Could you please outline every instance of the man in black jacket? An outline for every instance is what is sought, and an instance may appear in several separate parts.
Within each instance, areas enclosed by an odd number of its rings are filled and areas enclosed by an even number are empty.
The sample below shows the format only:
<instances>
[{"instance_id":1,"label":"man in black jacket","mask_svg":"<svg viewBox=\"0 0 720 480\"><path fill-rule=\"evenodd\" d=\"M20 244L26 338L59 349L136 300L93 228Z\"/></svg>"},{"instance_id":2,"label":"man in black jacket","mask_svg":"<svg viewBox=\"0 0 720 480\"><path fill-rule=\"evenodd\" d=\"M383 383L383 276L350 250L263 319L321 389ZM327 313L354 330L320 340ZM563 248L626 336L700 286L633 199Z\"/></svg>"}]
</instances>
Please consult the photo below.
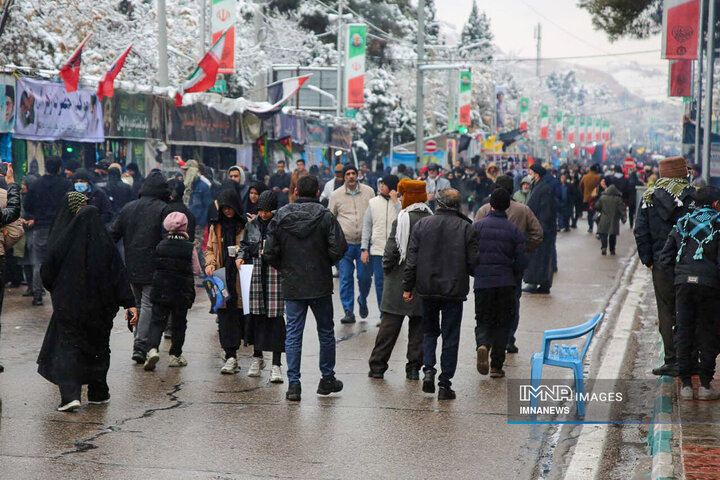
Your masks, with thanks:
<instances>
[{"instance_id":1,"label":"man in black jacket","mask_svg":"<svg viewBox=\"0 0 720 480\"><path fill-rule=\"evenodd\" d=\"M114 221L126 204L135 199L135 195L131 186L122 181L120 168L115 167L110 167L108 170L108 178L106 191L112 207Z\"/></svg>"},{"instance_id":2,"label":"man in black jacket","mask_svg":"<svg viewBox=\"0 0 720 480\"><path fill-rule=\"evenodd\" d=\"M292 401L301 401L300 369L302 348L302 338L308 307L311 308L316 319L320 346L320 365L322 377L316 393L324 395L341 391L344 384L335 378L335 345L332 298L333 288L332 266L344 256L348 248L343 232L334 215L317 201L319 191L317 178L309 175L300 178L295 192L296 201L279 209L269 225L264 251L264 260L280 272L282 283L282 292L286 305L286 351L289 387L285 398Z\"/></svg>"},{"instance_id":3,"label":"man in black jacket","mask_svg":"<svg viewBox=\"0 0 720 480\"><path fill-rule=\"evenodd\" d=\"M680 397L685 400L692 400L694 393L690 378L698 362L691 360L694 345L700 346L700 385L697 396L698 400L715 400L720 398L720 393L709 385L715 373L715 361L720 349L718 331L720 327L720 212L720 190L711 186L704 186L698 190L695 197L696 209L682 217L673 228L659 257L659 264L668 269L674 268L674 279L677 309L677 323L675 331L675 342L678 371L682 381Z\"/></svg>"},{"instance_id":4,"label":"man in black jacket","mask_svg":"<svg viewBox=\"0 0 720 480\"><path fill-rule=\"evenodd\" d=\"M20 217L21 205L20 188L15 182L12 164L8 164L8 167L5 179L7 183L7 202L5 208L0 209L0 228L15 221ZM5 283L5 279L3 275L5 259L3 255L0 259L0 312L1 310L4 297ZM4 371L4 367L0 364L0 372Z\"/></svg>"},{"instance_id":5,"label":"man in black jacket","mask_svg":"<svg viewBox=\"0 0 720 480\"><path fill-rule=\"evenodd\" d=\"M660 176L653 187L645 191L639 208L634 231L638 254L643 265L651 269L657 305L659 329L664 345L665 364L652 370L655 375L677 375L677 366L674 339L674 332L676 309L673 270L658 263L659 257L672 228L678 220L694 207L694 189L687 180L688 170L684 157L671 157L659 161L659 170Z\"/></svg>"},{"instance_id":6,"label":"man in black jacket","mask_svg":"<svg viewBox=\"0 0 720 480\"><path fill-rule=\"evenodd\" d=\"M147 352L150 347L148 338L151 319L152 307L150 297L154 266L155 250L162 237L163 232L162 223L168 211L167 203L169 196L168 184L161 172L152 172L145 180L139 193L140 198L127 204L109 230L115 244L122 238L124 248L125 260L132 288L139 311L139 317L135 332L134 350L131 358L138 363L144 363Z\"/></svg>"},{"instance_id":7,"label":"man in black jacket","mask_svg":"<svg viewBox=\"0 0 720 480\"><path fill-rule=\"evenodd\" d=\"M460 213L460 197L457 189L442 189L436 196L438 208L435 215L423 218L416 223L410 237L403 281L403 297L405 301L412 301L414 288L422 300L424 336L423 345L424 372L423 393L435 393L436 357L437 339L442 333L441 373L439 377L438 399L455 399L455 393L451 388L451 381L456 370L463 305L469 291L469 275L472 275L478 258L478 247L475 233L469 219ZM439 319L442 311L442 325Z\"/></svg>"},{"instance_id":8,"label":"man in black jacket","mask_svg":"<svg viewBox=\"0 0 720 480\"><path fill-rule=\"evenodd\" d=\"M532 252L529 263L524 275L524 280L528 285L521 291L529 293L549 294L553 279L553 262L557 232L557 221L558 201L553 189L552 183L554 178L547 174L547 170L539 164L533 164L529 170L533 178L533 186L527 201L527 205L535 215L543 229L543 238L541 244Z\"/></svg>"},{"instance_id":9,"label":"man in black jacket","mask_svg":"<svg viewBox=\"0 0 720 480\"><path fill-rule=\"evenodd\" d=\"M27 227L33 229L32 263L33 267L33 305L38 306L43 304L42 297L43 287L40 273L40 269L47 256L49 232L56 214L65 194L72 188L68 180L60 176L62 161L57 157L50 157L45 160L46 173L38 180L32 184L28 193L25 208L28 219Z\"/></svg>"}]
</instances>

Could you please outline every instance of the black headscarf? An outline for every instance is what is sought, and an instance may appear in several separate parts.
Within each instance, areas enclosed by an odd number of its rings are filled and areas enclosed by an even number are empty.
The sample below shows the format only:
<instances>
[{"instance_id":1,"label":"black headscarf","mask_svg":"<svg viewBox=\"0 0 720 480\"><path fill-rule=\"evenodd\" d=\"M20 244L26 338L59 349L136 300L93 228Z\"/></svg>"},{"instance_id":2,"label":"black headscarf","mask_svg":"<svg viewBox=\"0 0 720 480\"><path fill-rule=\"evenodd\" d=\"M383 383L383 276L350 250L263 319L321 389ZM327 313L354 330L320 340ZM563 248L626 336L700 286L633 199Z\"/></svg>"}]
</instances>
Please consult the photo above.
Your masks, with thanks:
<instances>
[{"instance_id":1,"label":"black headscarf","mask_svg":"<svg viewBox=\"0 0 720 480\"><path fill-rule=\"evenodd\" d=\"M244 208L247 214L257 215L258 210L257 203L252 203L250 200L250 190L255 189L259 195L268 190L268 188L263 182L255 181L250 184L248 189L247 194L244 199Z\"/></svg>"},{"instance_id":2,"label":"black headscarf","mask_svg":"<svg viewBox=\"0 0 720 480\"><path fill-rule=\"evenodd\" d=\"M237 236L245 226L246 220L245 214L235 189L225 189L220 192L218 199L219 222L221 227L222 251L221 253L226 271L226 281L229 292L232 298L232 303L237 304L237 294L236 289L237 269L235 263L235 257L229 257L227 247L236 245L237 241ZM227 217L222 211L222 207L231 207L235 212L234 217Z\"/></svg>"}]
</instances>

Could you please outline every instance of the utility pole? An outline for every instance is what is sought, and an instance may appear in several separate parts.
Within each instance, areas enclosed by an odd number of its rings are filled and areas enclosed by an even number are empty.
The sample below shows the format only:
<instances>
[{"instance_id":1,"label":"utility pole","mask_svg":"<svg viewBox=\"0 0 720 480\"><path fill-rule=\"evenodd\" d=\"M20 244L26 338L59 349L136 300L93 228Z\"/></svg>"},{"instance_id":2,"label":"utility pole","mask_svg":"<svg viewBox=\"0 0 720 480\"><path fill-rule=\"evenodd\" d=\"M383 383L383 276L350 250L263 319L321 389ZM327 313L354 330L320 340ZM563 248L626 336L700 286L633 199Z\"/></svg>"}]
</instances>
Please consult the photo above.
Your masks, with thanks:
<instances>
[{"instance_id":1,"label":"utility pole","mask_svg":"<svg viewBox=\"0 0 720 480\"><path fill-rule=\"evenodd\" d=\"M700 134L701 130L700 125L702 117L701 113L702 111L701 105L703 96L702 91L702 76L703 70L702 66L703 54L703 32L705 31L704 24L704 15L706 0L700 0L699 12L698 39L697 59L696 66L695 105L696 109L695 122L695 154L694 152L695 163L701 162L701 150L702 146L700 138Z\"/></svg>"},{"instance_id":2,"label":"utility pole","mask_svg":"<svg viewBox=\"0 0 720 480\"><path fill-rule=\"evenodd\" d=\"M422 66L424 57L425 15L424 9L425 7L425 0L418 0L417 60L416 98L416 143L415 147L416 153L416 168L421 161L424 148L424 101L423 90L424 82Z\"/></svg>"},{"instance_id":3,"label":"utility pole","mask_svg":"<svg viewBox=\"0 0 720 480\"><path fill-rule=\"evenodd\" d=\"M714 44L716 15L715 8L716 0L709 0L709 9L708 18L706 55L707 59L707 65L705 73L705 83L707 91L705 97L705 113L703 125L704 133L702 167L702 174L705 179L709 180L711 145L711 124L712 118L713 80L715 53L715 48Z\"/></svg>"},{"instance_id":4,"label":"utility pole","mask_svg":"<svg viewBox=\"0 0 720 480\"><path fill-rule=\"evenodd\" d=\"M166 87L169 85L168 78L168 65L167 42L166 1L164 0L157 0L158 33L158 82L160 87Z\"/></svg>"},{"instance_id":5,"label":"utility pole","mask_svg":"<svg viewBox=\"0 0 720 480\"><path fill-rule=\"evenodd\" d=\"M536 69L536 75L540 80L540 74L541 52L541 40L542 36L541 31L541 23L538 23L535 30L535 36L537 43Z\"/></svg>"},{"instance_id":6,"label":"utility pole","mask_svg":"<svg viewBox=\"0 0 720 480\"><path fill-rule=\"evenodd\" d=\"M267 100L267 90L268 78L272 71L270 72L266 71L262 71L255 75L255 88L249 97L257 101L263 101ZM263 40L264 36L263 31L264 21L262 17L262 0L255 0L253 15L253 23L254 29L255 45L259 47Z\"/></svg>"},{"instance_id":7,"label":"utility pole","mask_svg":"<svg viewBox=\"0 0 720 480\"><path fill-rule=\"evenodd\" d=\"M337 54L338 52L337 70L336 116L341 118L343 103L342 85L343 69L343 46L344 38L343 34L344 28L343 16L344 0L339 0L338 13L337 42Z\"/></svg>"},{"instance_id":8,"label":"utility pole","mask_svg":"<svg viewBox=\"0 0 720 480\"><path fill-rule=\"evenodd\" d=\"M207 16L207 0L199 0L200 13L200 17L199 21L200 25L199 34L199 46L198 58L200 59L204 57L205 51Z\"/></svg>"}]
</instances>

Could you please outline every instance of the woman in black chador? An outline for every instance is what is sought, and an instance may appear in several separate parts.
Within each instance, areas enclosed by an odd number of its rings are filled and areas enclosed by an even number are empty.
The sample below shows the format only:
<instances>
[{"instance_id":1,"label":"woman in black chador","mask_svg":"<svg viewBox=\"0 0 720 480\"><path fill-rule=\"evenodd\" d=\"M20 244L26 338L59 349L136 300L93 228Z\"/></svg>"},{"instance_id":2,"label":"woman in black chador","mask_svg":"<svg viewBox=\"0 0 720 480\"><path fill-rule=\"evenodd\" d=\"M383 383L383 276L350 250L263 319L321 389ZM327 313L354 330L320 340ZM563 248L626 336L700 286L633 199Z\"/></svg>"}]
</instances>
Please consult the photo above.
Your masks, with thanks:
<instances>
[{"instance_id":1,"label":"woman in black chador","mask_svg":"<svg viewBox=\"0 0 720 480\"><path fill-rule=\"evenodd\" d=\"M85 196L74 191L66 194L53 224L48 241L48 256L41 269L43 285L51 293L53 312L38 359L38 372L49 381L59 386L61 397L60 411L75 411L80 407L81 386L88 384L88 402L92 404L108 403L110 396L106 378L110 360L109 340L114 318L120 306L127 308L126 317L133 325L137 320L137 312L127 273L119 254L104 226L97 208L87 205Z\"/></svg>"}]
</instances>

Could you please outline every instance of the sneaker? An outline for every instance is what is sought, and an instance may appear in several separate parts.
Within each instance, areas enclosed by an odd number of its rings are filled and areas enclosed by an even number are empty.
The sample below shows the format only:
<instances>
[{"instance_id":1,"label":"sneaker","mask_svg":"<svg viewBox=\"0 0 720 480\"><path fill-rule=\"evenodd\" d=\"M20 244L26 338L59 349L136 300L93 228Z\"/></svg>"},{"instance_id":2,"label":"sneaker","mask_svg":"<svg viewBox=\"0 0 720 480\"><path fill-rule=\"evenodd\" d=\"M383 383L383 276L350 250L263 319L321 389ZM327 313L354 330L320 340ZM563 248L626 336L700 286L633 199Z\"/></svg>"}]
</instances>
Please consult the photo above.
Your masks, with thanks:
<instances>
[{"instance_id":1,"label":"sneaker","mask_svg":"<svg viewBox=\"0 0 720 480\"><path fill-rule=\"evenodd\" d=\"M74 412L78 410L81 406L81 402L78 400L73 400L63 405L60 405L57 409L57 411L62 412Z\"/></svg>"},{"instance_id":2,"label":"sneaker","mask_svg":"<svg viewBox=\"0 0 720 480\"><path fill-rule=\"evenodd\" d=\"M617 255L616 254L616 252L614 251L610 251L610 255L613 256Z\"/></svg>"},{"instance_id":3,"label":"sneaker","mask_svg":"<svg viewBox=\"0 0 720 480\"><path fill-rule=\"evenodd\" d=\"M35 306L42 306L43 304L42 296L35 296L32 302L32 305Z\"/></svg>"},{"instance_id":4,"label":"sneaker","mask_svg":"<svg viewBox=\"0 0 720 480\"><path fill-rule=\"evenodd\" d=\"M605 256L606 254L607 256L607 249L601 249L601 255Z\"/></svg>"},{"instance_id":5,"label":"sneaker","mask_svg":"<svg viewBox=\"0 0 720 480\"><path fill-rule=\"evenodd\" d=\"M680 398L684 400L693 400L694 393L693 392L693 388L690 386L683 386L680 391Z\"/></svg>"},{"instance_id":6,"label":"sneaker","mask_svg":"<svg viewBox=\"0 0 720 480\"><path fill-rule=\"evenodd\" d=\"M183 367L187 366L188 363L186 359L181 355L178 356L170 355L168 367Z\"/></svg>"},{"instance_id":7,"label":"sneaker","mask_svg":"<svg viewBox=\"0 0 720 480\"><path fill-rule=\"evenodd\" d=\"M456 399L456 393L449 387L439 387L438 396L438 400L452 400Z\"/></svg>"},{"instance_id":8,"label":"sneaker","mask_svg":"<svg viewBox=\"0 0 720 480\"><path fill-rule=\"evenodd\" d=\"M163 332L163 338L166 339L171 339L172 337L172 331L168 329Z\"/></svg>"},{"instance_id":9,"label":"sneaker","mask_svg":"<svg viewBox=\"0 0 720 480\"><path fill-rule=\"evenodd\" d=\"M488 353L488 348L486 345L482 345L477 348L477 355L476 364L478 372L483 375L487 375L489 370Z\"/></svg>"},{"instance_id":10,"label":"sneaker","mask_svg":"<svg viewBox=\"0 0 720 480\"><path fill-rule=\"evenodd\" d=\"M225 364L221 369L221 373L224 374L233 374L237 373L238 369L238 366L237 359L233 357L227 359Z\"/></svg>"},{"instance_id":11,"label":"sneaker","mask_svg":"<svg viewBox=\"0 0 720 480\"><path fill-rule=\"evenodd\" d=\"M88 403L93 405L97 405L108 404L110 400L110 395L108 394L107 398L101 399L90 399L90 397L88 397Z\"/></svg>"},{"instance_id":12,"label":"sneaker","mask_svg":"<svg viewBox=\"0 0 720 480\"><path fill-rule=\"evenodd\" d=\"M519 352L519 348L513 343L506 345L506 352L512 354L516 354Z\"/></svg>"},{"instance_id":13,"label":"sneaker","mask_svg":"<svg viewBox=\"0 0 720 480\"><path fill-rule=\"evenodd\" d=\"M134 350L131 358L134 361L138 364L144 364L146 358L145 353L139 350Z\"/></svg>"},{"instance_id":14,"label":"sneaker","mask_svg":"<svg viewBox=\"0 0 720 480\"><path fill-rule=\"evenodd\" d=\"M286 393L286 399L290 401L301 401L301 383L291 383Z\"/></svg>"},{"instance_id":15,"label":"sneaker","mask_svg":"<svg viewBox=\"0 0 720 480\"><path fill-rule=\"evenodd\" d=\"M265 366L265 362L263 358L257 357L253 357L251 365L248 372L248 377L259 377L261 374L261 370L263 370Z\"/></svg>"},{"instance_id":16,"label":"sneaker","mask_svg":"<svg viewBox=\"0 0 720 480\"><path fill-rule=\"evenodd\" d=\"M422 391L425 393L435 393L435 386L434 382L436 373L435 369L427 369L425 373L422 386Z\"/></svg>"},{"instance_id":17,"label":"sneaker","mask_svg":"<svg viewBox=\"0 0 720 480\"><path fill-rule=\"evenodd\" d=\"M344 324L351 324L356 322L355 314L349 311L345 311L345 316L341 319L341 323Z\"/></svg>"},{"instance_id":18,"label":"sneaker","mask_svg":"<svg viewBox=\"0 0 720 480\"><path fill-rule=\"evenodd\" d=\"M159 360L159 354L157 348L151 348L148 352L147 357L144 363L144 367L143 367L145 371L153 371L156 365Z\"/></svg>"},{"instance_id":19,"label":"sneaker","mask_svg":"<svg viewBox=\"0 0 720 480\"><path fill-rule=\"evenodd\" d=\"M361 301L361 297L358 297L359 312L360 316L360 317L364 319L368 317L369 313L367 305L367 301L363 304Z\"/></svg>"},{"instance_id":20,"label":"sneaker","mask_svg":"<svg viewBox=\"0 0 720 480\"><path fill-rule=\"evenodd\" d=\"M410 369L406 370L406 379L409 380L415 380L415 381L419 380L419 371L420 370L412 368L414 369Z\"/></svg>"},{"instance_id":21,"label":"sneaker","mask_svg":"<svg viewBox=\"0 0 720 480\"><path fill-rule=\"evenodd\" d=\"M491 368L490 371L490 377L493 378L501 378L505 377L505 372L500 368Z\"/></svg>"},{"instance_id":22,"label":"sneaker","mask_svg":"<svg viewBox=\"0 0 720 480\"><path fill-rule=\"evenodd\" d=\"M4 372L4 367L1 363L0 366L0 373Z\"/></svg>"},{"instance_id":23,"label":"sneaker","mask_svg":"<svg viewBox=\"0 0 720 480\"><path fill-rule=\"evenodd\" d=\"M368 377L370 378L377 379L383 379L384 377L384 373L378 372L373 372L371 369L368 373Z\"/></svg>"},{"instance_id":24,"label":"sneaker","mask_svg":"<svg viewBox=\"0 0 720 480\"><path fill-rule=\"evenodd\" d=\"M281 371L281 367L278 365L273 365L271 369L270 382L271 383L282 383L284 382Z\"/></svg>"},{"instance_id":25,"label":"sneaker","mask_svg":"<svg viewBox=\"0 0 720 480\"><path fill-rule=\"evenodd\" d=\"M707 388L702 386L700 386L698 390L698 400L704 401L715 400L720 399L720 392L711 387Z\"/></svg>"},{"instance_id":26,"label":"sneaker","mask_svg":"<svg viewBox=\"0 0 720 480\"><path fill-rule=\"evenodd\" d=\"M325 377L320 380L317 391L317 394L322 395L328 395L332 393L337 393L343 390L343 383L339 380L334 377Z\"/></svg>"}]
</instances>

